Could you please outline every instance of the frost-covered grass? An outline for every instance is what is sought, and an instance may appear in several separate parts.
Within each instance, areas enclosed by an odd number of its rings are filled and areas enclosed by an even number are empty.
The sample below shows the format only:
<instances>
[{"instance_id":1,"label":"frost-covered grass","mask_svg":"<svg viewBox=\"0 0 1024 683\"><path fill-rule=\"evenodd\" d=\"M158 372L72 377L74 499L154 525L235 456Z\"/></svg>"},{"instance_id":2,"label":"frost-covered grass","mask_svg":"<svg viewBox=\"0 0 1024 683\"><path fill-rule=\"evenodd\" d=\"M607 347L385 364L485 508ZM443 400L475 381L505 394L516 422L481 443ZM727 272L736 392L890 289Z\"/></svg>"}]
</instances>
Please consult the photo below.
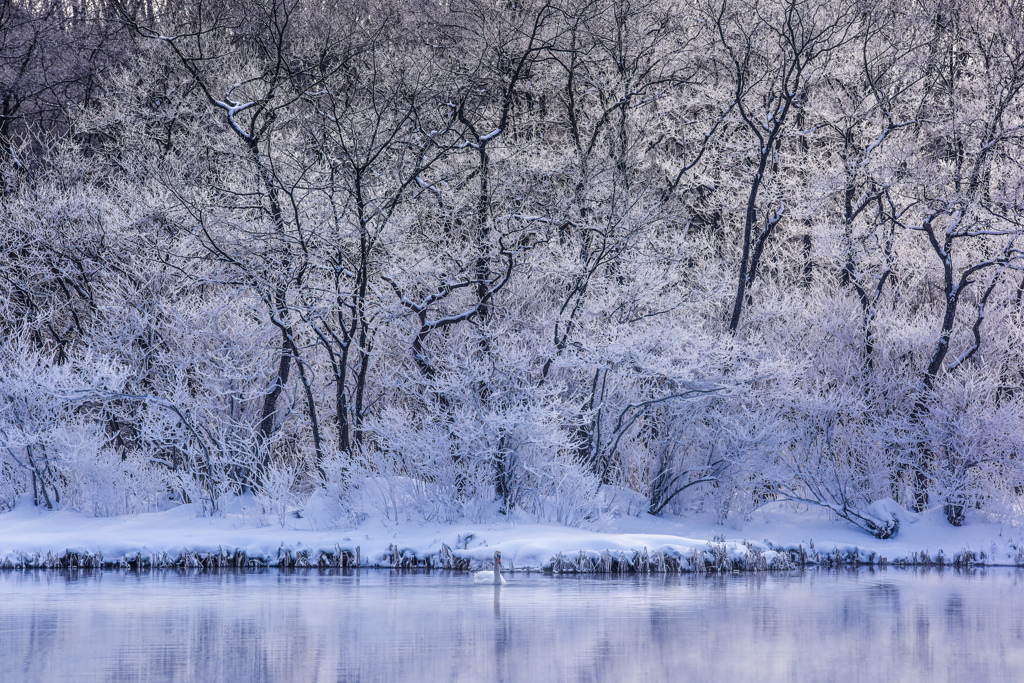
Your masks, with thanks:
<instances>
[{"instance_id":1,"label":"frost-covered grass","mask_svg":"<svg viewBox=\"0 0 1024 683\"><path fill-rule=\"evenodd\" d=\"M232 498L213 516L205 516L195 504L177 505L161 511L99 518L71 510L47 511L23 497L12 511L0 515L0 566L11 567L87 565L118 566L349 566L440 567L475 570L487 566L495 548L502 551L505 571L604 572L710 571L785 569L805 564L833 566L851 564L1024 565L1024 529L1011 521L995 521L970 514L962 527L950 527L940 507L918 515L890 505L901 524L897 537L881 541L820 509L772 503L745 517L720 523L709 513L680 517L654 517L637 511L611 494L600 515L573 526L492 511L450 522L417 518L407 512L391 516L331 508L321 496L311 497L303 508L247 495Z\"/></svg>"}]
</instances>

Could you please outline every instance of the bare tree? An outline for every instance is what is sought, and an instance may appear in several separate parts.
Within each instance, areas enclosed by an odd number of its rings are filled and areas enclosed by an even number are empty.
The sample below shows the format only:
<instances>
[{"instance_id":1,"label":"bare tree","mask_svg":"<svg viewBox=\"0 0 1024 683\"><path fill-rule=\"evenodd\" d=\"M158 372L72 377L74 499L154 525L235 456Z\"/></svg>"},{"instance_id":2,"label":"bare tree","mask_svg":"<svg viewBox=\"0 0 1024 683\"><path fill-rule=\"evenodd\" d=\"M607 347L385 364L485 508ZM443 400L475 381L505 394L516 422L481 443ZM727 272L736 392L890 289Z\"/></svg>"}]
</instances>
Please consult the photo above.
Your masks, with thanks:
<instances>
[{"instance_id":1,"label":"bare tree","mask_svg":"<svg viewBox=\"0 0 1024 683\"><path fill-rule=\"evenodd\" d=\"M809 82L821 77L838 49L850 38L855 26L852 5L804 0L790 0L777 6L760 2L744 3L722 2L706 9L707 16L715 25L723 53L721 70L728 75L734 87L733 99L742 129L754 144L750 157L752 169L743 216L743 227L737 287L728 326L732 333L738 329L743 307L756 276L765 247L786 211L786 196L776 177L782 170L781 146L782 138L791 125L790 119L806 94ZM766 204L760 198L762 187L772 181L773 195Z\"/></svg>"}]
</instances>

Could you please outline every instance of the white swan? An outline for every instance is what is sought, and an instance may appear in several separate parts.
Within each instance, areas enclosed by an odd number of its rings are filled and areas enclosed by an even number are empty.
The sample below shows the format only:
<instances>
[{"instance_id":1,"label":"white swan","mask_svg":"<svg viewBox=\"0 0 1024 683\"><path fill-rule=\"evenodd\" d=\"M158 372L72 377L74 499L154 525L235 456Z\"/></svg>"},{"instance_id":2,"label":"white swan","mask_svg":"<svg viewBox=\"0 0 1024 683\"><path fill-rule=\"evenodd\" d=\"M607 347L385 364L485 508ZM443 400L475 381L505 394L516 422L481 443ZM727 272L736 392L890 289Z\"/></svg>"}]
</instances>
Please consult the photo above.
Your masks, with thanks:
<instances>
[{"instance_id":1,"label":"white swan","mask_svg":"<svg viewBox=\"0 0 1024 683\"><path fill-rule=\"evenodd\" d=\"M502 586L506 585L506 581L501 573L501 553L498 549L494 554L494 571L483 571L477 572L474 576L475 583L486 584L492 584L498 586Z\"/></svg>"}]
</instances>

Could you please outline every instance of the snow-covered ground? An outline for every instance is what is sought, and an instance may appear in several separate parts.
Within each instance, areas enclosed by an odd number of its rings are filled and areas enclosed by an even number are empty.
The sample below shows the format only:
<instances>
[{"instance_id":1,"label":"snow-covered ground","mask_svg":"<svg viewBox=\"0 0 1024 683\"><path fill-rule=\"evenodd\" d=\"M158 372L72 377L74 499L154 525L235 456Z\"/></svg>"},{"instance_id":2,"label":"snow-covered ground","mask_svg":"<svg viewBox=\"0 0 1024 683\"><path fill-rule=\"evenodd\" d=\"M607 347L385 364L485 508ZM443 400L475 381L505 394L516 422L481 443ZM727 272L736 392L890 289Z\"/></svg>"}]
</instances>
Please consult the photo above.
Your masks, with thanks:
<instances>
[{"instance_id":1,"label":"snow-covered ground","mask_svg":"<svg viewBox=\"0 0 1024 683\"><path fill-rule=\"evenodd\" d=\"M270 564L337 561L344 553L364 566L430 561L436 567L452 560L474 569L488 565L494 550L501 549L505 570L607 570L614 558L619 567L664 570L784 568L804 559L809 563L853 562L927 564L961 561L970 553L971 563L993 565L1024 564L1024 527L969 517L961 528L948 525L940 508L916 515L897 508L901 531L893 538L881 541L818 509L802 510L775 504L757 510L748 519L718 524L705 515L674 518L612 514L574 528L561 525L500 519L489 523L388 522L369 518L350 528L320 528L308 518L289 513L284 523L263 524L245 509L243 500L212 517L200 516L190 504L158 512L114 517L90 517L74 511L47 511L24 499L13 511L0 515L0 567L51 566L71 553L80 561L108 566L141 560L145 564L159 565L208 563L210 557L238 557L242 552L250 563Z\"/></svg>"}]
</instances>

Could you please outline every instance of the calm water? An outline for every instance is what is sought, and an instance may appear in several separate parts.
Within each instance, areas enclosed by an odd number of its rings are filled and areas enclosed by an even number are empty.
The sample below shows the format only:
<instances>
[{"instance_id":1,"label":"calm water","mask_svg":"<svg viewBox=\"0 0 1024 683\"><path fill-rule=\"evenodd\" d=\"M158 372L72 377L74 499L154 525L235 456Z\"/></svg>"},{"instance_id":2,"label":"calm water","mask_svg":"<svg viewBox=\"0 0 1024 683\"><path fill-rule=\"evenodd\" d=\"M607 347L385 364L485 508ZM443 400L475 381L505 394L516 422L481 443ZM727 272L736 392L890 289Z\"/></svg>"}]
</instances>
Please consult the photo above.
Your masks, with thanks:
<instances>
[{"instance_id":1,"label":"calm water","mask_svg":"<svg viewBox=\"0 0 1024 683\"><path fill-rule=\"evenodd\" d=\"M833 572L817 571L779 575L589 577L511 576L507 587L475 586L465 574L419 574L365 571L358 573L282 572L236 573L0 571L0 679L7 681L489 681L854 681L1024 681L1024 574L1015 570L911 572L891 569L884 571Z\"/></svg>"}]
</instances>

